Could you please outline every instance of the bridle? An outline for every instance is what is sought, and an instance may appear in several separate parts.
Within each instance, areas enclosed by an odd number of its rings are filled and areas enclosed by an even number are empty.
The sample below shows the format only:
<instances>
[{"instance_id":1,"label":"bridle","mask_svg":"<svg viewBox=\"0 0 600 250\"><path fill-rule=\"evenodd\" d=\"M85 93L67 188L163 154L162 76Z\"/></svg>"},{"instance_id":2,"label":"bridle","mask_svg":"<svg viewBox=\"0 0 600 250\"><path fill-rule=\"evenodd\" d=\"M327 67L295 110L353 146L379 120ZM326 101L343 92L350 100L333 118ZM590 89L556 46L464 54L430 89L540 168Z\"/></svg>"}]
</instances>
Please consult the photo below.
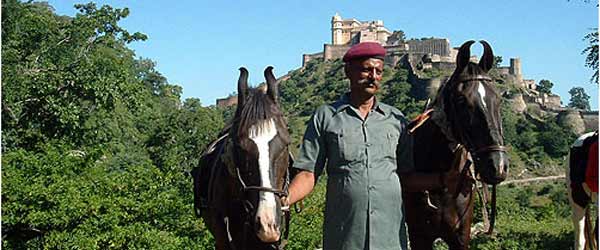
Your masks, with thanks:
<instances>
[{"instance_id":1,"label":"bridle","mask_svg":"<svg viewBox=\"0 0 600 250\"><path fill-rule=\"evenodd\" d=\"M472 146L470 142L467 138L462 131L454 127L454 123L450 123L452 127L451 131L452 131L459 136L460 140L466 142L464 145L466 146L468 151L474 156L486 153L495 152L507 152L507 148L505 146L497 144L486 145L476 148ZM455 80L459 83L463 82L476 81L493 81L489 76L479 74L473 76L463 77L459 77ZM502 136L502 129L499 130L500 136ZM455 110L453 108L452 113L455 113Z\"/></svg>"},{"instance_id":2,"label":"bridle","mask_svg":"<svg viewBox=\"0 0 600 250\"><path fill-rule=\"evenodd\" d=\"M463 131L455 127L456 126L454 122L449 122L451 127L449 132L456 134L454 135L446 135L450 138L455 138L461 141L465 142L462 146L470 153L473 158L479 158L480 155L495 152L507 152L507 148L503 145L495 144L490 144L477 147L473 147L470 141ZM497 212L496 200L497 194L497 184L492 184L492 191L491 212L487 213L491 215L490 222L490 226L487 232L488 236L493 234L494 225ZM453 80L459 83L474 81L482 81L491 82L492 80L489 76L478 74L476 75L463 77L462 75ZM467 160L461 172L460 187L465 180L467 177L466 171L467 172L471 164L470 160ZM487 185L474 173L472 173L473 177L483 185ZM453 106L451 110L453 116L458 117L453 113L457 113ZM502 137L502 131L500 128L499 133ZM458 196L458 191L454 196ZM483 206L487 209L484 202ZM476 168L474 172L478 172ZM481 199L485 201L485 198Z\"/></svg>"},{"instance_id":3,"label":"bridle","mask_svg":"<svg viewBox=\"0 0 600 250\"><path fill-rule=\"evenodd\" d=\"M257 212L255 206L246 198L249 191L268 192L275 194L280 199L288 196L288 191L290 180L290 176L289 167L286 168L285 178L282 189L264 187L262 186L248 186L241 175L240 170L241 163L238 158L234 156L239 154L238 146L231 136L226 142L225 147L226 154L220 159L228 158L234 161L224 161L229 174L235 181L236 185L239 189L241 196L234 199L242 204L243 209L243 228L242 249L246 249L247 244L247 236L249 232L253 231L252 227L253 215ZM269 245L274 249L283 249L287 243L289 235L289 226L291 217L289 207L281 207L281 221L284 225L281 226L281 236L278 242ZM228 216L226 215L224 218L228 239L229 249L238 250L231 235ZM287 145L284 152L288 152Z\"/></svg>"}]
</instances>

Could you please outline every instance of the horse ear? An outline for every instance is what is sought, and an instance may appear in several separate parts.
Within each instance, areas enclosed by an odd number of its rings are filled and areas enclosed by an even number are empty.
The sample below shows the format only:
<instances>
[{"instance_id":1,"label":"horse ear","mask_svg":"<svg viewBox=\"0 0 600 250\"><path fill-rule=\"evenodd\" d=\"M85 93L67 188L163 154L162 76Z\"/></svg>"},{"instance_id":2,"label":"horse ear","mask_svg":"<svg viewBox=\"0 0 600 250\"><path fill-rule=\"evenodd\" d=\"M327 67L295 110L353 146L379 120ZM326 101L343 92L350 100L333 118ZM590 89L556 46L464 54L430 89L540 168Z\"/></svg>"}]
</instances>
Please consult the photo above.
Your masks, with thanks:
<instances>
[{"instance_id":1,"label":"horse ear","mask_svg":"<svg viewBox=\"0 0 600 250\"><path fill-rule=\"evenodd\" d=\"M453 75L457 75L461 73L470 61L470 46L476 41L470 40L461 45L458 52L457 56L456 61L457 66Z\"/></svg>"},{"instance_id":2,"label":"horse ear","mask_svg":"<svg viewBox=\"0 0 600 250\"><path fill-rule=\"evenodd\" d=\"M482 40L479 42L483 45L484 49L484 53L479 62L479 67L486 72L487 72L492 68L494 61L494 57L493 52L491 47L486 41Z\"/></svg>"},{"instance_id":3,"label":"horse ear","mask_svg":"<svg viewBox=\"0 0 600 250\"><path fill-rule=\"evenodd\" d=\"M267 95L271 97L273 101L277 102L278 100L278 96L277 81L272 71L274 67L270 66L269 66L265 69L264 74L267 84Z\"/></svg>"},{"instance_id":4,"label":"horse ear","mask_svg":"<svg viewBox=\"0 0 600 250\"><path fill-rule=\"evenodd\" d=\"M239 76L237 89L238 93L238 102L237 106L236 113L240 112L244 104L244 102L246 98L248 87L248 82L247 84L248 76L248 72L246 68L242 67L239 68L240 74L240 76Z\"/></svg>"}]
</instances>

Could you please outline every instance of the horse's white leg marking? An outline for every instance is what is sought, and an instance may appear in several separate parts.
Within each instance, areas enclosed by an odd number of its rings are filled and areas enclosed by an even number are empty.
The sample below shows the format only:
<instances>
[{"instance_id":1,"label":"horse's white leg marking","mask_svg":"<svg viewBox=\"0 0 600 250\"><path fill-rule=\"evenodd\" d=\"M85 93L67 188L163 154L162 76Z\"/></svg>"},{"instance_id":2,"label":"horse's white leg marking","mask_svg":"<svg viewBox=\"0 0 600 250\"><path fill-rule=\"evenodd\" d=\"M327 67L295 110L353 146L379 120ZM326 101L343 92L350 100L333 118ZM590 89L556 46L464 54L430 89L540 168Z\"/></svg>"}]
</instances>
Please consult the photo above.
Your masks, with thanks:
<instances>
[{"instance_id":1,"label":"horse's white leg marking","mask_svg":"<svg viewBox=\"0 0 600 250\"><path fill-rule=\"evenodd\" d=\"M259 124L252 126L249 131L249 139L254 142L258 149L258 163L262 187L271 188L273 187L270 177L270 166L269 143L276 135L277 131L274 120L271 119ZM274 193L261 191L259 194L260 198L256 216L260 219L261 229L258 236L265 242L271 242L279 240L279 230L276 224L276 203Z\"/></svg>"},{"instance_id":2,"label":"horse's white leg marking","mask_svg":"<svg viewBox=\"0 0 600 250\"><path fill-rule=\"evenodd\" d=\"M485 101L486 91L483 85L484 84L479 83L478 88L478 92L481 99L481 101L484 107L487 108L487 105Z\"/></svg>"}]
</instances>

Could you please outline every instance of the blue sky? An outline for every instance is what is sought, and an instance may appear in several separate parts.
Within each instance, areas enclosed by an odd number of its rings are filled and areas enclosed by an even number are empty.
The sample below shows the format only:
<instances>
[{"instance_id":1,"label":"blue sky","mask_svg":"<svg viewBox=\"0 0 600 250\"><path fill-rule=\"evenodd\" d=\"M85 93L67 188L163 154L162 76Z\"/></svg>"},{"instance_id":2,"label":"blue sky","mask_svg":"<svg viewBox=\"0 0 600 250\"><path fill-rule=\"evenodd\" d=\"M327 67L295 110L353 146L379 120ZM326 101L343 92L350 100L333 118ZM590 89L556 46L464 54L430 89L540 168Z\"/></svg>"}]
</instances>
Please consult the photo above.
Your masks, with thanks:
<instances>
[{"instance_id":1,"label":"blue sky","mask_svg":"<svg viewBox=\"0 0 600 250\"><path fill-rule=\"evenodd\" d=\"M408 38L434 37L448 38L452 46L457 47L465 41L485 39L492 45L495 54L503 57L506 66L512 56L521 58L524 78L537 80L548 79L554 83L553 92L558 93L565 106L569 101L568 90L575 86L582 86L591 97L592 109L598 109L598 86L589 82L592 71L584 66L585 57L580 53L586 46L583 36L593 27L598 27L598 9L595 1L570 0L444 1L327 1L323 0L287 1L179 1L97 1L98 5L107 4L119 8L126 7L130 8L130 16L120 23L131 32L139 31L148 35L149 40L129 45L137 55L157 62L157 68L171 83L183 86L183 97L198 97L205 106L214 104L216 98L223 97L235 91L239 66L246 66L250 72L250 83L255 85L263 81L262 72L267 65L274 65L276 77L301 66L303 54L313 53L322 51L324 43L331 43L330 26L331 17L337 12L344 18L355 18L359 20L383 20L388 30L403 30ZM76 13L73 4L83 2L67 0L51 0L51 4L59 14L72 15ZM473 46L473 53L481 55L481 48Z\"/></svg>"}]
</instances>

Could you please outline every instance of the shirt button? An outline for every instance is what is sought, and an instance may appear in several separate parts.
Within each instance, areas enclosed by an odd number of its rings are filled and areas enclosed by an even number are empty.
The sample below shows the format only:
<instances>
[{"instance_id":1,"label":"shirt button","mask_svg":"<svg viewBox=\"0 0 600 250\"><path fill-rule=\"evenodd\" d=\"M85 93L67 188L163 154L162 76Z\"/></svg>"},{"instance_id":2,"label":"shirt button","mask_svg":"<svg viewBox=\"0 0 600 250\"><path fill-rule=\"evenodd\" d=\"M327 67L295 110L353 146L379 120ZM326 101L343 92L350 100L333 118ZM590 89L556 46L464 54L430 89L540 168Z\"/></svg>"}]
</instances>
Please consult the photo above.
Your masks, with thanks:
<instances>
[{"instance_id":1,"label":"shirt button","mask_svg":"<svg viewBox=\"0 0 600 250\"><path fill-rule=\"evenodd\" d=\"M373 144L370 143L366 143L366 146L369 147Z\"/></svg>"},{"instance_id":2,"label":"shirt button","mask_svg":"<svg viewBox=\"0 0 600 250\"><path fill-rule=\"evenodd\" d=\"M369 190L374 190L375 188L375 187L371 185L371 186L368 187Z\"/></svg>"}]
</instances>

